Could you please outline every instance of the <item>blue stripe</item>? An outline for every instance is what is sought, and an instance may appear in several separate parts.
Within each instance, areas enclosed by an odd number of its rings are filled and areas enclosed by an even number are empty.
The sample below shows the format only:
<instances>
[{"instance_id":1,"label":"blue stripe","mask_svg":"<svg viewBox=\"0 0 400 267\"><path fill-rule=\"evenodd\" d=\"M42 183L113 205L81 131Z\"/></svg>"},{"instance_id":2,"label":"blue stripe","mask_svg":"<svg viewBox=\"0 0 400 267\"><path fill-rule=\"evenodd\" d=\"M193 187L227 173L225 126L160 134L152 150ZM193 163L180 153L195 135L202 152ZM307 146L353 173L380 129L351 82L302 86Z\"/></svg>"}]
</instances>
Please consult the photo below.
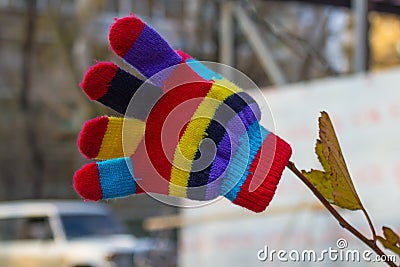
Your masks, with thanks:
<instances>
[{"instance_id":1,"label":"blue stripe","mask_svg":"<svg viewBox=\"0 0 400 267\"><path fill-rule=\"evenodd\" d=\"M243 134L240 138L240 144L228 167L227 175L224 181L221 189L223 190L222 193L228 192L224 196L233 202L236 198L240 190L248 175L250 166L262 144L269 134L270 132L263 127L259 125L259 121L255 121L249 128L247 132ZM237 180L237 176L241 176L239 180Z\"/></svg>"},{"instance_id":2,"label":"blue stripe","mask_svg":"<svg viewBox=\"0 0 400 267\"><path fill-rule=\"evenodd\" d=\"M126 158L120 158L103 161L97 163L100 179L100 184L102 189L102 193L103 199L115 198L120 197L124 197L136 193L136 184L134 176L132 160L128 157Z\"/></svg>"},{"instance_id":3,"label":"blue stripe","mask_svg":"<svg viewBox=\"0 0 400 267\"><path fill-rule=\"evenodd\" d=\"M223 78L221 75L213 71L200 62L194 59L190 59L186 60L186 62L196 73L204 79L207 80L212 80L214 79L219 80Z\"/></svg>"}]
</instances>

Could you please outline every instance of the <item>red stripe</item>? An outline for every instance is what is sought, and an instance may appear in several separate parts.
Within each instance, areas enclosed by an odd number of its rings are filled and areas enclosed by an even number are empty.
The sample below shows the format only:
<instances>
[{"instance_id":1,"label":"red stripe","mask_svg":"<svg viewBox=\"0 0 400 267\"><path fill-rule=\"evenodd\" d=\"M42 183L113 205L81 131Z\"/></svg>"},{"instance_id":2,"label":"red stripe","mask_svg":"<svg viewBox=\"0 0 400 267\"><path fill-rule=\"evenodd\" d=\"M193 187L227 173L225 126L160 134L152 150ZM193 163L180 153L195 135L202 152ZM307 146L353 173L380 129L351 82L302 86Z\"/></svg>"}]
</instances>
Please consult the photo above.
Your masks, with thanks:
<instances>
[{"instance_id":1,"label":"red stripe","mask_svg":"<svg viewBox=\"0 0 400 267\"><path fill-rule=\"evenodd\" d=\"M134 167L134 173L136 180L136 193L138 194L146 192L149 193L156 193L166 195L168 195L169 189L169 183L159 175L154 167L151 163L148 153L146 151L143 139L142 139L137 148L135 152L131 157Z\"/></svg>"},{"instance_id":2,"label":"red stripe","mask_svg":"<svg viewBox=\"0 0 400 267\"><path fill-rule=\"evenodd\" d=\"M123 57L127 54L138 38L145 27L145 23L138 18L134 16L128 16L130 17L125 17L117 20L111 27L109 33L109 39L111 47L118 56Z\"/></svg>"},{"instance_id":3,"label":"red stripe","mask_svg":"<svg viewBox=\"0 0 400 267\"><path fill-rule=\"evenodd\" d=\"M97 157L100 150L103 138L107 130L108 120L108 116L102 116L88 121L86 121L80 133L78 141L78 147L82 155L83 155L89 159L93 159Z\"/></svg>"},{"instance_id":4,"label":"red stripe","mask_svg":"<svg viewBox=\"0 0 400 267\"><path fill-rule=\"evenodd\" d=\"M181 50L176 50L177 54L179 54L182 58L182 62L186 62L186 60L191 59L193 58L188 54Z\"/></svg>"},{"instance_id":5,"label":"red stripe","mask_svg":"<svg viewBox=\"0 0 400 267\"><path fill-rule=\"evenodd\" d=\"M190 120L201 102L207 94L212 86L212 82L201 82L199 83L184 84L168 91L157 103L150 113L146 124L145 139L145 144L147 152L154 167L163 178L169 182L175 150L179 142L179 136L185 126ZM174 112L171 118L171 113L175 108L179 108L179 105L184 105L184 112Z\"/></svg>"},{"instance_id":6,"label":"red stripe","mask_svg":"<svg viewBox=\"0 0 400 267\"><path fill-rule=\"evenodd\" d=\"M92 100L96 100L100 98L106 94L112 81L116 74L118 70L118 66L111 62L101 62L89 68L84 77L83 81L80 85L83 90L88 96Z\"/></svg>"},{"instance_id":7,"label":"red stripe","mask_svg":"<svg viewBox=\"0 0 400 267\"><path fill-rule=\"evenodd\" d=\"M274 195L282 173L291 155L291 148L287 143L274 134L270 133L264 141L251 164L249 169L249 173L238 194L234 202L236 204L247 208L256 212L261 212L268 206ZM253 192L253 187L258 187Z\"/></svg>"},{"instance_id":8,"label":"red stripe","mask_svg":"<svg viewBox=\"0 0 400 267\"><path fill-rule=\"evenodd\" d=\"M85 165L79 170L75 172L74 179L74 187L80 196L87 200L97 201L102 199L102 194L97 164L95 162Z\"/></svg>"},{"instance_id":9,"label":"red stripe","mask_svg":"<svg viewBox=\"0 0 400 267\"><path fill-rule=\"evenodd\" d=\"M163 91L166 92L170 90L180 86L184 84L190 83L207 82L207 81L194 71L191 67L186 64L188 63L181 63L181 64L173 66L174 67L168 69L168 71L172 71L164 81L163 87ZM191 90L197 90L195 89L188 89Z\"/></svg>"}]
</instances>

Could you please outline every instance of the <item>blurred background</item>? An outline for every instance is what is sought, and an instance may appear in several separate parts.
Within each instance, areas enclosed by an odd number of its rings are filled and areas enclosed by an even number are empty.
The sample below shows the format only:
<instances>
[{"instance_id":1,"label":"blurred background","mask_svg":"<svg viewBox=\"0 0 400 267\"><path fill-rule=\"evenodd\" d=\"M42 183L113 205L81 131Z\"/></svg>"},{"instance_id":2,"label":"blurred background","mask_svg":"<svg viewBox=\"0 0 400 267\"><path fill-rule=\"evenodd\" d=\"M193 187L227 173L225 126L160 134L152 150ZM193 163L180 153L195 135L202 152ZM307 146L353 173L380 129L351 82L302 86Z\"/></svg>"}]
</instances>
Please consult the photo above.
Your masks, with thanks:
<instances>
[{"instance_id":1,"label":"blurred background","mask_svg":"<svg viewBox=\"0 0 400 267\"><path fill-rule=\"evenodd\" d=\"M377 229L385 222L396 229L400 229L400 216L394 204L399 202L400 164L398 160L400 125L400 96L398 92L400 53L400 1L356 0L325 1L321 0L284 1L252 0L244 1L198 0L0 0L0 202L27 199L79 199L72 186L73 173L85 163L78 151L76 140L83 123L90 118L112 112L96 103L91 103L81 91L79 84L87 68L98 60L110 60L123 64L111 51L108 42L108 30L114 18L128 15L132 12L157 29L175 48L183 50L199 60L220 62L236 68L246 74L261 88L275 119L264 123L292 144L294 151L293 159L302 169L319 168L313 152L318 131L317 118L320 110L327 110L333 119L356 185L377 223ZM114 200L106 202L127 227L129 233L139 237L148 237L171 241L174 245L174 266L261 266L267 264L257 260L256 253L270 243L275 248L324 248L334 246L337 238L346 236L354 246L364 247L347 235L317 203L304 187L286 172L270 210L260 215L253 215L222 201L204 208L180 209L159 202L148 196ZM356 223L364 226L362 217L349 217ZM348 264L335 262L323 265L344 266ZM166 266L159 262L148 266Z\"/></svg>"}]
</instances>

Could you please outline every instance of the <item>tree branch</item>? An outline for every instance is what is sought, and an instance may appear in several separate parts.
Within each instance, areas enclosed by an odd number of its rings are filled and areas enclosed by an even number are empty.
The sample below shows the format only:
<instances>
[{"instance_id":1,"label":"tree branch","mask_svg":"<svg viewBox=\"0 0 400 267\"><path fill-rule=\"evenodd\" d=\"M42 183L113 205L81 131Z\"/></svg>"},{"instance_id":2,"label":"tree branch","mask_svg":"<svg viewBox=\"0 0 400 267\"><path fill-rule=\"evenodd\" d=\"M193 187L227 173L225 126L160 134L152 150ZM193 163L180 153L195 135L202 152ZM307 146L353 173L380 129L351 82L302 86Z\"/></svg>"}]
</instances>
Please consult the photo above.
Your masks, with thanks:
<instances>
[{"instance_id":1,"label":"tree branch","mask_svg":"<svg viewBox=\"0 0 400 267\"><path fill-rule=\"evenodd\" d=\"M289 161L287 165L288 168L307 186L324 206L338 222L342 227L346 229L359 239L384 259L387 264L392 267L397 267L395 263L391 261L387 255L378 247L375 240L371 240L366 237L346 221L338 212L324 197L313 185L297 168L293 162Z\"/></svg>"}]
</instances>

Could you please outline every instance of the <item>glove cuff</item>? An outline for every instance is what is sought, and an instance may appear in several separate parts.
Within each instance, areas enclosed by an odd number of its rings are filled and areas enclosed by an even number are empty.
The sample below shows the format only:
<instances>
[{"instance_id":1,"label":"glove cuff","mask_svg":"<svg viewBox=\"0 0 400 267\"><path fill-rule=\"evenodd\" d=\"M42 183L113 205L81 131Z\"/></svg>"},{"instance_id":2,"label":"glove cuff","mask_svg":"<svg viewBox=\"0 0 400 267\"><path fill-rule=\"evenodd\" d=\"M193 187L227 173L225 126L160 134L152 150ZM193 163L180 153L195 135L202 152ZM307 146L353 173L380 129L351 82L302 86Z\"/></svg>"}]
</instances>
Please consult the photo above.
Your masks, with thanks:
<instances>
[{"instance_id":1,"label":"glove cuff","mask_svg":"<svg viewBox=\"0 0 400 267\"><path fill-rule=\"evenodd\" d=\"M273 197L283 171L289 160L292 153L290 145L280 138L272 133L269 133L258 148L258 150L253 159L249 160L245 178L240 180L225 196L235 204L242 206L255 212L263 212L269 204Z\"/></svg>"}]
</instances>

